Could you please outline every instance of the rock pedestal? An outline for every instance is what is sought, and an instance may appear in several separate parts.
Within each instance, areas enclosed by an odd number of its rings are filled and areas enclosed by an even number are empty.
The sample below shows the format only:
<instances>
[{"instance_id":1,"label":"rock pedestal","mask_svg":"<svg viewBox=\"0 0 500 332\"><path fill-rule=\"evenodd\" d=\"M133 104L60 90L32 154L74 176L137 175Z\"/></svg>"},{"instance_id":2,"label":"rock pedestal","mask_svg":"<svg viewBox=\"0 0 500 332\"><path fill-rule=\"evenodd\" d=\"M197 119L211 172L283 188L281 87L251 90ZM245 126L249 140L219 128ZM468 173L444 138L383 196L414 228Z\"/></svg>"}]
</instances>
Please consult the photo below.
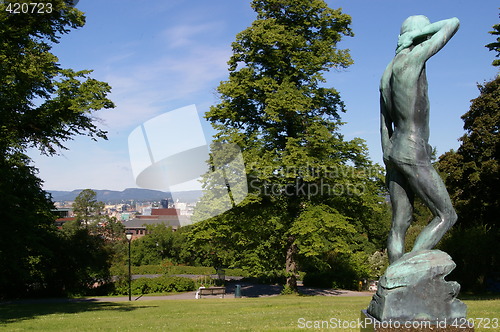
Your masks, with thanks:
<instances>
[{"instance_id":1,"label":"rock pedestal","mask_svg":"<svg viewBox=\"0 0 500 332\"><path fill-rule=\"evenodd\" d=\"M461 287L457 282L444 280L445 278L456 266L449 255L439 250L425 250L406 254L389 266L386 272L379 281L377 290L368 308L368 313L379 321L428 321L437 323L444 322L448 325L466 318L466 305L456 298Z\"/></svg>"}]
</instances>

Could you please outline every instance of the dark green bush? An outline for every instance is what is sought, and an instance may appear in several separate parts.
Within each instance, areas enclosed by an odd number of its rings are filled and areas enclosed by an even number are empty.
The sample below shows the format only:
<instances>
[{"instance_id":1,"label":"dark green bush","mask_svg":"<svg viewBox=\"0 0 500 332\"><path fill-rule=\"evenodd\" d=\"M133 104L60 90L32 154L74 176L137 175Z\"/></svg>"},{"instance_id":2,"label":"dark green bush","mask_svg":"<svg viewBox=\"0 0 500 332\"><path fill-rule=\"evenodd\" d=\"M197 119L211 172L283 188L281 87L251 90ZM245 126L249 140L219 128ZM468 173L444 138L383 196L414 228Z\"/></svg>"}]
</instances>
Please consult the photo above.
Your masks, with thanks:
<instances>
[{"instance_id":1,"label":"dark green bush","mask_svg":"<svg viewBox=\"0 0 500 332\"><path fill-rule=\"evenodd\" d=\"M167 268L167 274L171 275L180 274L201 275L209 275L216 274L216 270L212 267L206 267L188 266L184 266L178 265L180 266L171 266Z\"/></svg>"},{"instance_id":2,"label":"dark green bush","mask_svg":"<svg viewBox=\"0 0 500 332\"><path fill-rule=\"evenodd\" d=\"M131 269L132 274L137 275L162 274L173 275L181 274L200 275L216 275L216 270L212 267L188 266L179 265L175 266L155 265L144 265L140 266L132 266ZM240 276L245 277L249 275L248 272L242 269L234 268L236 269L225 269L225 276ZM111 275L117 276L120 275L128 275L128 266L124 266L113 266L111 269Z\"/></svg>"},{"instance_id":3,"label":"dark green bush","mask_svg":"<svg viewBox=\"0 0 500 332\"><path fill-rule=\"evenodd\" d=\"M174 292L172 291L179 292L192 291L196 289L194 280L190 279L191 278L177 277L164 277L159 279L163 280L166 289L168 289L166 285L169 285L170 289L169 291Z\"/></svg>"},{"instance_id":4,"label":"dark green bush","mask_svg":"<svg viewBox=\"0 0 500 332\"><path fill-rule=\"evenodd\" d=\"M132 280L131 287L132 294L136 295L160 293L181 292L192 291L196 289L195 282L191 278L162 276L163 277L151 278L140 278ZM115 289L114 294L124 295L128 294L128 283L123 281L115 282Z\"/></svg>"},{"instance_id":5,"label":"dark green bush","mask_svg":"<svg viewBox=\"0 0 500 332\"><path fill-rule=\"evenodd\" d=\"M333 288L356 290L358 289L359 280L368 279L371 273L370 266L366 264L367 258L366 254L362 252L356 252L358 253L344 254L340 254L330 258L330 268L312 269L307 272L303 279L304 285L310 287Z\"/></svg>"},{"instance_id":6,"label":"dark green bush","mask_svg":"<svg viewBox=\"0 0 500 332\"><path fill-rule=\"evenodd\" d=\"M338 284L335 280L335 276L333 270L324 271L308 272L304 277L303 282L304 286L310 287L329 288L338 288Z\"/></svg>"},{"instance_id":7,"label":"dark green bush","mask_svg":"<svg viewBox=\"0 0 500 332\"><path fill-rule=\"evenodd\" d=\"M140 278L132 281L131 288L132 294L137 295L146 294L151 293L150 290L152 282L152 279L146 278Z\"/></svg>"},{"instance_id":8,"label":"dark green bush","mask_svg":"<svg viewBox=\"0 0 500 332\"><path fill-rule=\"evenodd\" d=\"M164 274L168 271L166 267L159 265L144 265L140 266L133 266L132 269L132 274L142 275L155 274Z\"/></svg>"},{"instance_id":9,"label":"dark green bush","mask_svg":"<svg viewBox=\"0 0 500 332\"><path fill-rule=\"evenodd\" d=\"M465 227L458 225L447 234L438 247L450 255L457 266L446 279L453 280L458 282L461 286L462 291L483 292L487 290L487 281L500 274L499 261L500 263L500 252L499 248L500 238L500 230L489 226L479 225L469 227Z\"/></svg>"}]
</instances>

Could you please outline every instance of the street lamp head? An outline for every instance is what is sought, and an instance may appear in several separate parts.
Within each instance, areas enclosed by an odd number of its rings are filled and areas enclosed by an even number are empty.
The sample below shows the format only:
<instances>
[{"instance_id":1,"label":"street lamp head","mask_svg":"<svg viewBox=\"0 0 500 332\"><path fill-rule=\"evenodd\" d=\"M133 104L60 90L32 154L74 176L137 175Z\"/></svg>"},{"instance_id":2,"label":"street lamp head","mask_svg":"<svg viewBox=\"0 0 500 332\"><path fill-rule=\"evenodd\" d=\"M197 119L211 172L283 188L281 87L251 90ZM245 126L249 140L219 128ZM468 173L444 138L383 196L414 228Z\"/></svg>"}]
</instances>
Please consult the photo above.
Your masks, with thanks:
<instances>
[{"instance_id":1,"label":"street lamp head","mask_svg":"<svg viewBox=\"0 0 500 332\"><path fill-rule=\"evenodd\" d=\"M126 232L126 237L129 242L131 241L133 234L132 232Z\"/></svg>"}]
</instances>

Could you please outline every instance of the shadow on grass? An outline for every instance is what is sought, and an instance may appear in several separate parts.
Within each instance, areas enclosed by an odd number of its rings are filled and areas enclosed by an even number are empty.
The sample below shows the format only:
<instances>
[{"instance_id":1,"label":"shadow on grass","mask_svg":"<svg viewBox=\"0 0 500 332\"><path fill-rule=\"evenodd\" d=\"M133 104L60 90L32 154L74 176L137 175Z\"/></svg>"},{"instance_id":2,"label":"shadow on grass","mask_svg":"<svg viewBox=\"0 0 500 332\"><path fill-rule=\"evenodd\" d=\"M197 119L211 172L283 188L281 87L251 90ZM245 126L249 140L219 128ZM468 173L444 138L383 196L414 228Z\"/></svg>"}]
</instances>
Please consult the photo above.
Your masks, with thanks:
<instances>
[{"instance_id":1,"label":"shadow on grass","mask_svg":"<svg viewBox=\"0 0 500 332\"><path fill-rule=\"evenodd\" d=\"M306 287L299 287L299 291L301 295L306 296L337 296L344 295L349 293L348 291L333 289L325 289Z\"/></svg>"},{"instance_id":2,"label":"shadow on grass","mask_svg":"<svg viewBox=\"0 0 500 332\"><path fill-rule=\"evenodd\" d=\"M56 314L70 314L93 311L114 311L127 312L146 307L133 305L129 303L99 302L93 299L77 299L73 300L61 299L46 299L44 300L27 300L20 302L13 302L0 304L0 326L11 323L19 322L25 320L33 319L40 316Z\"/></svg>"},{"instance_id":3,"label":"shadow on grass","mask_svg":"<svg viewBox=\"0 0 500 332\"><path fill-rule=\"evenodd\" d=\"M282 292L283 286L279 285L274 285L254 284L243 284L241 288L241 292L243 296L248 297L261 297L278 295Z\"/></svg>"}]
</instances>

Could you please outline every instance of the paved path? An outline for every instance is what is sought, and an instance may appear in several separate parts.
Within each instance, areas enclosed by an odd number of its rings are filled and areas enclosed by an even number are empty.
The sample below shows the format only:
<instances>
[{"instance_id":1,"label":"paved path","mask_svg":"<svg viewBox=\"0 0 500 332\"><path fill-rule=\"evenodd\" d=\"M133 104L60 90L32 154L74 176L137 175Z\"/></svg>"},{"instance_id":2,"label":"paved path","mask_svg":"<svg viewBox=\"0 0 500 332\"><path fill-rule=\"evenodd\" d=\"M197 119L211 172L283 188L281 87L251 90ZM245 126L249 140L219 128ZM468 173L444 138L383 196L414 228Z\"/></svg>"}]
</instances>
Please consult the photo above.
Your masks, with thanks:
<instances>
[{"instance_id":1,"label":"paved path","mask_svg":"<svg viewBox=\"0 0 500 332\"><path fill-rule=\"evenodd\" d=\"M275 296L279 295L283 287L279 285L254 284L236 281L226 282L226 291L225 298L234 298L235 287L238 283L241 287L241 294L243 298L251 298ZM0 304L13 303L57 303L80 302L124 302L128 301L128 296L117 296L115 297L98 297L70 299L63 298L55 299L43 299L23 300L4 302ZM324 289L299 286L299 292L305 295L318 296L372 296L374 292L360 292L344 290ZM132 295L132 301L172 300L185 300L189 299L194 300L196 291L176 294L159 296L142 296ZM214 295L212 296L203 296L203 298L221 298L223 295Z\"/></svg>"},{"instance_id":2,"label":"paved path","mask_svg":"<svg viewBox=\"0 0 500 332\"><path fill-rule=\"evenodd\" d=\"M227 282L225 298L234 298L236 284L240 284L242 298L251 298L275 296L280 295L283 286L277 285L254 284L241 282ZM306 295L319 296L372 296L373 292L359 292L343 290L325 289L314 288L299 286L299 292ZM168 300L195 299L196 291L163 296L132 296L132 301ZM94 298L90 300L96 301L115 302L128 301L128 296L122 297L110 297ZM221 298L223 295L214 295L212 296L203 296L203 298Z\"/></svg>"}]
</instances>

